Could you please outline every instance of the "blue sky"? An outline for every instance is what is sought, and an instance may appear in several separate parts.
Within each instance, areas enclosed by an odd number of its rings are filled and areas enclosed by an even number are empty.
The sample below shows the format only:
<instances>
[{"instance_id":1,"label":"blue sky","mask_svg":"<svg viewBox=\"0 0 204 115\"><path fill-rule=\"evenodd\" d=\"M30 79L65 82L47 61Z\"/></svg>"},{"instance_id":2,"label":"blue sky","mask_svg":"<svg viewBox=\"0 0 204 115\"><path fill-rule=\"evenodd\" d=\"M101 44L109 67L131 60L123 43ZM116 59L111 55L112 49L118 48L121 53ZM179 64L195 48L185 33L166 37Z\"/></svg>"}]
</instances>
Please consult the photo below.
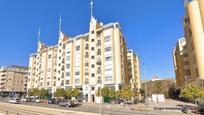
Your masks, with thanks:
<instances>
[{"instance_id":1,"label":"blue sky","mask_svg":"<svg viewBox=\"0 0 204 115\"><path fill-rule=\"evenodd\" d=\"M134 49L140 56L141 63L146 63L146 73L145 78L142 73L142 79L152 79L152 76L157 75L163 78L168 77L175 77L174 73L172 55L172 51L177 39L183 36L183 27L184 5L183 0L110 0L94 0L94 17L105 24L111 22L120 22L123 31L126 37L128 47ZM0 66L11 65L19 65L28 66L29 53L36 52L37 46L37 35L38 27L41 26L41 40L48 45L57 44L59 15L62 14L62 30L68 35L73 37L80 34L88 32L90 16L90 0L0 0L0 54L1 52L0 61ZM141 72L144 67L141 65Z\"/></svg>"}]
</instances>

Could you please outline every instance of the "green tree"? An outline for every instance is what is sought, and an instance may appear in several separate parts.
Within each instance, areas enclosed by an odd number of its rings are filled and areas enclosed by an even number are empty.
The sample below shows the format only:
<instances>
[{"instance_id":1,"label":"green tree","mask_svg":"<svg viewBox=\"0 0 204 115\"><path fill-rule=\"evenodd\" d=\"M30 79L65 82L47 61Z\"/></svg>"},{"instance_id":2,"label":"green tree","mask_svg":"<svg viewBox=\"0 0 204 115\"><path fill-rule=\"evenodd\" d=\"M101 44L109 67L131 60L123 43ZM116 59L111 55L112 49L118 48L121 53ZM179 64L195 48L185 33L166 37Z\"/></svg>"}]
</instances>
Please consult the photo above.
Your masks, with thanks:
<instances>
[{"instance_id":1,"label":"green tree","mask_svg":"<svg viewBox=\"0 0 204 115\"><path fill-rule=\"evenodd\" d=\"M73 94L72 89L73 88L70 88L66 90L66 95L69 99L70 98L73 96L72 92Z\"/></svg>"},{"instance_id":2,"label":"green tree","mask_svg":"<svg viewBox=\"0 0 204 115\"><path fill-rule=\"evenodd\" d=\"M158 80L160 81L156 81L154 85L156 93L159 94L157 93L161 93L162 89L161 90L162 82L163 81Z\"/></svg>"},{"instance_id":3,"label":"green tree","mask_svg":"<svg viewBox=\"0 0 204 115\"><path fill-rule=\"evenodd\" d=\"M29 91L29 96L40 96L40 90L38 88L34 88Z\"/></svg>"},{"instance_id":4,"label":"green tree","mask_svg":"<svg viewBox=\"0 0 204 115\"><path fill-rule=\"evenodd\" d=\"M43 99L47 99L49 95L49 94L48 90L44 89L41 89L39 95L39 97Z\"/></svg>"},{"instance_id":5,"label":"green tree","mask_svg":"<svg viewBox=\"0 0 204 115\"><path fill-rule=\"evenodd\" d=\"M121 98L121 92L122 94L121 90L118 90L118 92L117 90L115 94L116 98Z\"/></svg>"},{"instance_id":6,"label":"green tree","mask_svg":"<svg viewBox=\"0 0 204 115\"><path fill-rule=\"evenodd\" d=\"M197 97L198 98L204 97L204 89L203 89L200 87L196 85L190 85L186 87L181 91L180 96L181 97L188 99L192 99L196 101Z\"/></svg>"},{"instance_id":7,"label":"green tree","mask_svg":"<svg viewBox=\"0 0 204 115\"><path fill-rule=\"evenodd\" d=\"M54 94L55 97L65 97L66 95L66 93L64 89L62 88L58 88Z\"/></svg>"},{"instance_id":8,"label":"green tree","mask_svg":"<svg viewBox=\"0 0 204 115\"><path fill-rule=\"evenodd\" d=\"M109 92L108 96L112 99L114 99L116 96L116 94L114 90L110 89L109 88Z\"/></svg>"},{"instance_id":9,"label":"green tree","mask_svg":"<svg viewBox=\"0 0 204 115\"><path fill-rule=\"evenodd\" d=\"M139 93L142 94L140 95L144 97L145 95L145 89L142 87L139 91Z\"/></svg>"},{"instance_id":10,"label":"green tree","mask_svg":"<svg viewBox=\"0 0 204 115\"><path fill-rule=\"evenodd\" d=\"M106 87L102 88L102 89L97 91L96 94L97 96L101 96L104 97L109 96L110 89L107 87Z\"/></svg>"},{"instance_id":11,"label":"green tree","mask_svg":"<svg viewBox=\"0 0 204 115\"><path fill-rule=\"evenodd\" d=\"M81 93L78 89L74 88L72 89L72 93L71 97L76 97L81 95Z\"/></svg>"},{"instance_id":12,"label":"green tree","mask_svg":"<svg viewBox=\"0 0 204 115\"><path fill-rule=\"evenodd\" d=\"M130 99L136 95L134 91L132 90L130 86L125 86L127 87L122 88L121 92L121 96L122 98L127 100Z\"/></svg>"}]
</instances>

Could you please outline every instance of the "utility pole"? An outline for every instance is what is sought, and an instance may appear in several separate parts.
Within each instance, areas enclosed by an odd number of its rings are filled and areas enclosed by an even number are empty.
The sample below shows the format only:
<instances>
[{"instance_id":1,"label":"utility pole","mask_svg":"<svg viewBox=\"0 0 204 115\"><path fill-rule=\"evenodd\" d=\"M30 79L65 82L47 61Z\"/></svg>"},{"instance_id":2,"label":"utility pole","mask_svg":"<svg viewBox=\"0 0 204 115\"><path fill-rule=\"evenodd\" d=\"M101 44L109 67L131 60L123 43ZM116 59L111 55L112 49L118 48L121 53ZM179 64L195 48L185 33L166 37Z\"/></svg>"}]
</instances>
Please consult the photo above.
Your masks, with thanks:
<instances>
[{"instance_id":1,"label":"utility pole","mask_svg":"<svg viewBox=\"0 0 204 115\"><path fill-rule=\"evenodd\" d=\"M145 107L146 108L148 108L148 100L147 95L148 97L147 92L147 83L146 82L147 82L145 78ZM146 71L145 63L143 63L144 69L144 77L145 77Z\"/></svg>"}]
</instances>

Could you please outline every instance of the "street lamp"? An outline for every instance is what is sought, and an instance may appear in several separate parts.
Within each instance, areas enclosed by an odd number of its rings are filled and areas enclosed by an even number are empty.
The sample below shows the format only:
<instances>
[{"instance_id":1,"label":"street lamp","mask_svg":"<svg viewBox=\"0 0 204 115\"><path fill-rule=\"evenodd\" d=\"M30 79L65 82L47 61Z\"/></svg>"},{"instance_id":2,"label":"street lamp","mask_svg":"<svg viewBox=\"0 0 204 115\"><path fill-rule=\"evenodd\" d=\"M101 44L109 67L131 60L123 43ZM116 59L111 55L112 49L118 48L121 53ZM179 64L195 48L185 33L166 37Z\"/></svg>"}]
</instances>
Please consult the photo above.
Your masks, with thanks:
<instances>
[{"instance_id":1,"label":"street lamp","mask_svg":"<svg viewBox=\"0 0 204 115\"><path fill-rule=\"evenodd\" d=\"M102 115L102 110L101 106L102 102L102 98L101 97L102 97L101 92L101 83L100 85L100 115Z\"/></svg>"}]
</instances>

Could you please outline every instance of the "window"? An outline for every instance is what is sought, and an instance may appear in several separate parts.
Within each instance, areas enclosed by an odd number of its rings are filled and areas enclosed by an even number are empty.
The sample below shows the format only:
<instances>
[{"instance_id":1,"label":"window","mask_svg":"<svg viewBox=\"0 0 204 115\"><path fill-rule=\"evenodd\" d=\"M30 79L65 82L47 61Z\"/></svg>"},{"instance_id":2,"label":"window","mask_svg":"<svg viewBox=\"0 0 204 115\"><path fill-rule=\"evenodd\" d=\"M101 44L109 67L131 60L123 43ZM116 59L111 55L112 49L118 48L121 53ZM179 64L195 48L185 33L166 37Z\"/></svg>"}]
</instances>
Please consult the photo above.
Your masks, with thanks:
<instances>
[{"instance_id":1,"label":"window","mask_svg":"<svg viewBox=\"0 0 204 115\"><path fill-rule=\"evenodd\" d=\"M80 50L80 46L76 46L76 51Z\"/></svg>"},{"instance_id":2,"label":"window","mask_svg":"<svg viewBox=\"0 0 204 115\"><path fill-rule=\"evenodd\" d=\"M65 85L64 84L64 80L61 81L61 86Z\"/></svg>"},{"instance_id":3,"label":"window","mask_svg":"<svg viewBox=\"0 0 204 115\"><path fill-rule=\"evenodd\" d=\"M111 61L112 57L111 59L111 56L107 57L105 57L106 62L107 61Z\"/></svg>"},{"instance_id":4,"label":"window","mask_svg":"<svg viewBox=\"0 0 204 115\"><path fill-rule=\"evenodd\" d=\"M89 79L87 77L85 80L85 84L89 84Z\"/></svg>"},{"instance_id":5,"label":"window","mask_svg":"<svg viewBox=\"0 0 204 115\"><path fill-rule=\"evenodd\" d=\"M80 80L78 77L76 80L75 78L75 84L79 84Z\"/></svg>"},{"instance_id":6,"label":"window","mask_svg":"<svg viewBox=\"0 0 204 115\"><path fill-rule=\"evenodd\" d=\"M91 42L94 42L94 39L91 39Z\"/></svg>"},{"instance_id":7,"label":"window","mask_svg":"<svg viewBox=\"0 0 204 115\"><path fill-rule=\"evenodd\" d=\"M101 40L98 40L97 45L97 46L101 46Z\"/></svg>"},{"instance_id":8,"label":"window","mask_svg":"<svg viewBox=\"0 0 204 115\"><path fill-rule=\"evenodd\" d=\"M65 83L67 86L69 84L69 80L66 80Z\"/></svg>"},{"instance_id":9,"label":"window","mask_svg":"<svg viewBox=\"0 0 204 115\"><path fill-rule=\"evenodd\" d=\"M68 61L70 61L70 56L67 56L66 59Z\"/></svg>"},{"instance_id":10,"label":"window","mask_svg":"<svg viewBox=\"0 0 204 115\"><path fill-rule=\"evenodd\" d=\"M98 49L97 55L101 55L101 49Z\"/></svg>"},{"instance_id":11,"label":"window","mask_svg":"<svg viewBox=\"0 0 204 115\"><path fill-rule=\"evenodd\" d=\"M88 67L89 65L89 63L87 61L85 64L85 67Z\"/></svg>"},{"instance_id":12,"label":"window","mask_svg":"<svg viewBox=\"0 0 204 115\"><path fill-rule=\"evenodd\" d=\"M70 72L66 72L66 76L70 76Z\"/></svg>"},{"instance_id":13,"label":"window","mask_svg":"<svg viewBox=\"0 0 204 115\"><path fill-rule=\"evenodd\" d=\"M92 72L91 77L94 77L96 75L93 73Z\"/></svg>"},{"instance_id":14,"label":"window","mask_svg":"<svg viewBox=\"0 0 204 115\"><path fill-rule=\"evenodd\" d=\"M105 79L105 81L112 81L112 76L106 76Z\"/></svg>"},{"instance_id":15,"label":"window","mask_svg":"<svg viewBox=\"0 0 204 115\"><path fill-rule=\"evenodd\" d=\"M48 72L51 72L51 68L48 68Z\"/></svg>"},{"instance_id":16,"label":"window","mask_svg":"<svg viewBox=\"0 0 204 115\"><path fill-rule=\"evenodd\" d=\"M88 76L90 74L87 72L85 72L85 75Z\"/></svg>"},{"instance_id":17,"label":"window","mask_svg":"<svg viewBox=\"0 0 204 115\"><path fill-rule=\"evenodd\" d=\"M87 43L85 47L86 50L89 49L89 45Z\"/></svg>"},{"instance_id":18,"label":"window","mask_svg":"<svg viewBox=\"0 0 204 115\"><path fill-rule=\"evenodd\" d=\"M94 68L94 64L92 64L91 67Z\"/></svg>"},{"instance_id":19,"label":"window","mask_svg":"<svg viewBox=\"0 0 204 115\"><path fill-rule=\"evenodd\" d=\"M105 42L107 42L111 40L111 36L110 35L105 37Z\"/></svg>"},{"instance_id":20,"label":"window","mask_svg":"<svg viewBox=\"0 0 204 115\"><path fill-rule=\"evenodd\" d=\"M70 64L66 64L66 68L69 69L70 68Z\"/></svg>"},{"instance_id":21,"label":"window","mask_svg":"<svg viewBox=\"0 0 204 115\"><path fill-rule=\"evenodd\" d=\"M113 69L109 68L111 69L107 69L104 71L111 71Z\"/></svg>"},{"instance_id":22,"label":"window","mask_svg":"<svg viewBox=\"0 0 204 115\"><path fill-rule=\"evenodd\" d=\"M48 55L48 59L51 59L51 55Z\"/></svg>"},{"instance_id":23,"label":"window","mask_svg":"<svg viewBox=\"0 0 204 115\"><path fill-rule=\"evenodd\" d=\"M106 46L105 51L111 51L111 47L107 47Z\"/></svg>"},{"instance_id":24,"label":"window","mask_svg":"<svg viewBox=\"0 0 204 115\"><path fill-rule=\"evenodd\" d=\"M93 52L94 48L94 47L92 47L91 49Z\"/></svg>"},{"instance_id":25,"label":"window","mask_svg":"<svg viewBox=\"0 0 204 115\"><path fill-rule=\"evenodd\" d=\"M94 90L94 87L92 87L92 90Z\"/></svg>"},{"instance_id":26,"label":"window","mask_svg":"<svg viewBox=\"0 0 204 115\"><path fill-rule=\"evenodd\" d=\"M88 52L85 53L85 58L88 58L89 56Z\"/></svg>"},{"instance_id":27,"label":"window","mask_svg":"<svg viewBox=\"0 0 204 115\"><path fill-rule=\"evenodd\" d=\"M85 39L86 42L90 40L89 39L87 36Z\"/></svg>"},{"instance_id":28,"label":"window","mask_svg":"<svg viewBox=\"0 0 204 115\"><path fill-rule=\"evenodd\" d=\"M78 71L74 73L76 74L74 75L79 75L81 73Z\"/></svg>"},{"instance_id":29,"label":"window","mask_svg":"<svg viewBox=\"0 0 204 115\"><path fill-rule=\"evenodd\" d=\"M91 56L91 59L94 59L94 56Z\"/></svg>"}]
</instances>

